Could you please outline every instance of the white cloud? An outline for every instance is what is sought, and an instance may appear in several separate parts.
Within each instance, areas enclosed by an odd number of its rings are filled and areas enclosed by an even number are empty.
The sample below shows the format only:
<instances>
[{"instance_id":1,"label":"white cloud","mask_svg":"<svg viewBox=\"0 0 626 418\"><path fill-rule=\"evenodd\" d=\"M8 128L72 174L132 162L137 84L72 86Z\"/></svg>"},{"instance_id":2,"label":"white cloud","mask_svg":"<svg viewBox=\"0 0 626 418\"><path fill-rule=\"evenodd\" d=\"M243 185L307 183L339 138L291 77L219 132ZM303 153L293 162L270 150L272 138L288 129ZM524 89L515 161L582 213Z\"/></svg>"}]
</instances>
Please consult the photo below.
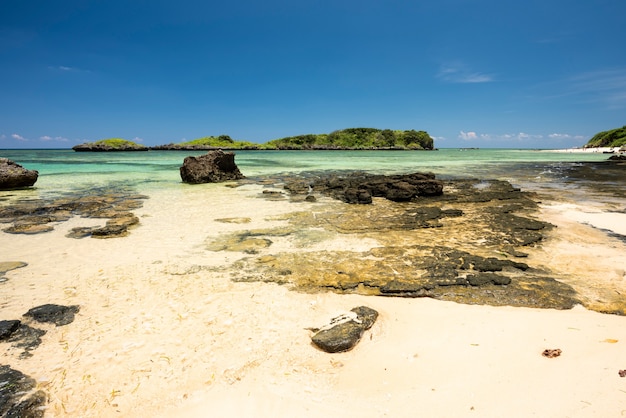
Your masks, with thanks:
<instances>
[{"instance_id":1,"label":"white cloud","mask_svg":"<svg viewBox=\"0 0 626 418\"><path fill-rule=\"evenodd\" d=\"M14 133L14 134L11 135L12 138L21 141L28 141L28 139L23 137L23 136Z\"/></svg>"},{"instance_id":2,"label":"white cloud","mask_svg":"<svg viewBox=\"0 0 626 418\"><path fill-rule=\"evenodd\" d=\"M136 137L131 140L134 142L139 142L139 143L143 142L143 138L137 137Z\"/></svg>"},{"instance_id":3,"label":"white cloud","mask_svg":"<svg viewBox=\"0 0 626 418\"><path fill-rule=\"evenodd\" d=\"M66 138L59 136L53 137L46 135L42 136L39 138L43 141L55 141L66 142L70 140Z\"/></svg>"},{"instance_id":4,"label":"white cloud","mask_svg":"<svg viewBox=\"0 0 626 418\"><path fill-rule=\"evenodd\" d=\"M473 140L478 138L477 134L476 133L471 131L469 132L460 131L459 136L460 139L467 140Z\"/></svg>"},{"instance_id":5,"label":"white cloud","mask_svg":"<svg viewBox=\"0 0 626 418\"><path fill-rule=\"evenodd\" d=\"M472 71L464 64L456 63L458 64L442 65L436 77L448 83L484 83L494 81L494 77L489 74Z\"/></svg>"}]
</instances>

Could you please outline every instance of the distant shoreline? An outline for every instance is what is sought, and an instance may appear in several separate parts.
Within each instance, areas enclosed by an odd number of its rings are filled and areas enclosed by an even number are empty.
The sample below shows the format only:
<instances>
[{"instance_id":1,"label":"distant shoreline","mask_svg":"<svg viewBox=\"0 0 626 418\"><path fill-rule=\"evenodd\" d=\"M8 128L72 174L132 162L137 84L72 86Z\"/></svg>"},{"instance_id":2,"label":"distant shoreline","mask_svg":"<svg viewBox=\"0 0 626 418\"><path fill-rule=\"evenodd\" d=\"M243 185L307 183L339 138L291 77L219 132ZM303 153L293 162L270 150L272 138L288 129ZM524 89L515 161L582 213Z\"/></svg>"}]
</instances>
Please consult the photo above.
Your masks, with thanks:
<instances>
[{"instance_id":1,"label":"distant shoreline","mask_svg":"<svg viewBox=\"0 0 626 418\"><path fill-rule=\"evenodd\" d=\"M571 148L563 149L545 150L541 150L544 151L550 152L569 153L595 153L612 154L616 154L622 152L622 147L589 147L587 148Z\"/></svg>"}]
</instances>

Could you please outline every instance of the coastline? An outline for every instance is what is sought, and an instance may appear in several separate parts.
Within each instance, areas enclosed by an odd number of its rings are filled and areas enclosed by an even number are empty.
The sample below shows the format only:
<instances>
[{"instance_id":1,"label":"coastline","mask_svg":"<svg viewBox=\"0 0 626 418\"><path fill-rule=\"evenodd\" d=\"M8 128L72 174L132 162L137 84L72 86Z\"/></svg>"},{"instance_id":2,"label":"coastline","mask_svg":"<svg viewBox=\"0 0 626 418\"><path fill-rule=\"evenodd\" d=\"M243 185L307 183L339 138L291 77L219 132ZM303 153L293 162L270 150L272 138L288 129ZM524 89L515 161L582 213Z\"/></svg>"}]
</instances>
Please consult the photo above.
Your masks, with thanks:
<instances>
[{"instance_id":1,"label":"coastline","mask_svg":"<svg viewBox=\"0 0 626 418\"><path fill-rule=\"evenodd\" d=\"M325 416L336 412L348 417L414 416L416 405L424 416L475 416L498 417L514 413L519 416L620 416L626 401L626 380L617 373L626 367L626 317L593 312L580 306L565 310L464 305L425 298L410 299L348 294L296 292L276 283L234 283L228 270L220 269L242 256L237 253L206 251L209 238L232 232L284 226L282 215L314 207L311 203L295 208L290 202L258 199L263 189L253 184L230 189L221 185L152 190L143 207L134 211L142 223L125 238L106 240L71 240L64 236L71 228L94 224L95 219L73 218L46 235L12 236L1 260L24 260L28 266L7 272L3 290L12 297L2 304L3 319L18 318L30 307L43 303L80 304L75 323L61 327L47 326L43 343L30 358L18 359L18 349L6 349L4 361L32 377L50 395L46 417L179 416ZM538 216L557 225L550 238L531 254L529 264L567 269L596 280L598 291L626 292L624 244L608 237L601 229L608 209L606 202L591 208L544 194ZM330 318L361 304L379 310L380 318L352 352L327 355L311 346L309 328L327 323ZM354 235L315 244L328 250L362 251L377 244ZM562 356L550 359L542 356L543 349L562 349ZM290 243L276 239L275 251L285 250ZM608 224L618 227L621 223L611 219ZM623 200L612 207L623 210Z\"/></svg>"},{"instance_id":2,"label":"coastline","mask_svg":"<svg viewBox=\"0 0 626 418\"><path fill-rule=\"evenodd\" d=\"M545 150L541 150L546 152L569 153L596 153L613 154L617 154L625 151L621 150L625 147L589 147L587 148L583 147L581 148L571 148L563 149Z\"/></svg>"}]
</instances>

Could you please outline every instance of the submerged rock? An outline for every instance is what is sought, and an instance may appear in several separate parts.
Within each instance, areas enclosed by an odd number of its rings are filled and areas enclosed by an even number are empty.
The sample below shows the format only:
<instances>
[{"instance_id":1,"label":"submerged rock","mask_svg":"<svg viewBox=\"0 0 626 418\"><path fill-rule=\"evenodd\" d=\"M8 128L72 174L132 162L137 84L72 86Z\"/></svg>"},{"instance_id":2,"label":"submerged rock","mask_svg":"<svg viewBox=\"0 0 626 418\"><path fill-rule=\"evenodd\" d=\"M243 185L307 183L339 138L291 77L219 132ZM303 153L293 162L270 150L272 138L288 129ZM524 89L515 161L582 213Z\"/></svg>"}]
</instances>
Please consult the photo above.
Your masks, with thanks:
<instances>
[{"instance_id":1,"label":"submerged rock","mask_svg":"<svg viewBox=\"0 0 626 418\"><path fill-rule=\"evenodd\" d=\"M378 316L378 311L365 306L361 306L353 309L348 313L332 319L329 324L318 330L311 338L313 343L320 349L329 353L334 353L347 351L352 349L360 340L364 332L373 326Z\"/></svg>"},{"instance_id":2,"label":"submerged rock","mask_svg":"<svg viewBox=\"0 0 626 418\"><path fill-rule=\"evenodd\" d=\"M74 228L67 236L74 238L82 238L87 236L98 237L117 237L127 235L130 227L139 223L139 219L130 211L143 206L142 200L147 196L117 191L113 192L109 190L96 190L85 193L79 193L75 196L47 199L25 200L0 208L0 222L13 224L2 231L13 234L37 234L52 231L57 223L66 221L75 216L99 219L108 219L105 226Z\"/></svg>"},{"instance_id":3,"label":"submerged rock","mask_svg":"<svg viewBox=\"0 0 626 418\"><path fill-rule=\"evenodd\" d=\"M31 418L38 418L44 416L47 395L42 390L36 390L37 384L35 380L14 369L7 365L0 365L0 416L10 418L26 417Z\"/></svg>"},{"instance_id":4,"label":"submerged rock","mask_svg":"<svg viewBox=\"0 0 626 418\"><path fill-rule=\"evenodd\" d=\"M38 178L38 171L34 170L29 170L14 162L6 158L0 158L0 190L8 190L33 186L36 182Z\"/></svg>"},{"instance_id":5,"label":"submerged rock","mask_svg":"<svg viewBox=\"0 0 626 418\"><path fill-rule=\"evenodd\" d=\"M183 182L191 184L211 183L242 179L244 178L234 161L235 154L231 152L224 152L220 150L210 151L206 154L198 157L192 156L185 157L183 164L180 168L180 174Z\"/></svg>"}]
</instances>

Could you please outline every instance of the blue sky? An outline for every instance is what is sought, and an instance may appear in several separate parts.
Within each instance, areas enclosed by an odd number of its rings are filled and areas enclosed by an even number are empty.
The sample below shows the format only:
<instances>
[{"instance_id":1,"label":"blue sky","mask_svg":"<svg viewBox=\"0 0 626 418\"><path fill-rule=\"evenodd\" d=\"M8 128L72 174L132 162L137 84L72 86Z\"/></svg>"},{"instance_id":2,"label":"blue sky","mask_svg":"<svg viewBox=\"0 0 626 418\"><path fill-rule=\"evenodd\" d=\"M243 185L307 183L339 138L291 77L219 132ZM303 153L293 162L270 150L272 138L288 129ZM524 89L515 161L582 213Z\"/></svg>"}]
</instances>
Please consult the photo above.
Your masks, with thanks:
<instances>
[{"instance_id":1,"label":"blue sky","mask_svg":"<svg viewBox=\"0 0 626 418\"><path fill-rule=\"evenodd\" d=\"M441 0L433 1L367 0L267 0L263 1L75 0L1 0L0 5L0 148L65 148L83 142L118 136L152 146L224 133L235 139L257 142L306 133L324 133L350 127L426 130L434 138L436 147L558 148L583 145L594 133L626 125L626 0Z\"/></svg>"}]
</instances>

